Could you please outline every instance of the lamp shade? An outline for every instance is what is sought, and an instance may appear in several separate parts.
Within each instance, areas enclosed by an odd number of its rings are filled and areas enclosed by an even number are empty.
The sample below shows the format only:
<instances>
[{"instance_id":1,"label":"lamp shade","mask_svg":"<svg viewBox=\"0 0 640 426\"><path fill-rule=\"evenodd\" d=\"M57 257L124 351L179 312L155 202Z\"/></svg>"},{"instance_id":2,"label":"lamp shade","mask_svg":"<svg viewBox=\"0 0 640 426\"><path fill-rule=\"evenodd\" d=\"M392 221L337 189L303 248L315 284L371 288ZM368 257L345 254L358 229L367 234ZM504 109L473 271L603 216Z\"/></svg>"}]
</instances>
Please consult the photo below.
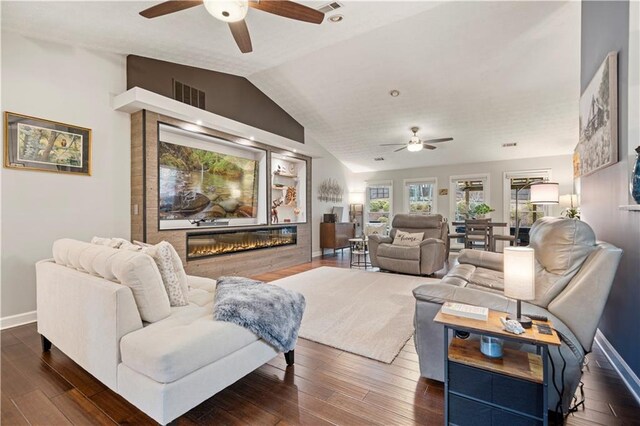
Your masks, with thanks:
<instances>
[{"instance_id":1,"label":"lamp shade","mask_svg":"<svg viewBox=\"0 0 640 426\"><path fill-rule=\"evenodd\" d=\"M574 208L578 207L578 198L577 194L567 194L559 196L559 201L560 207L565 208Z\"/></svg>"},{"instance_id":2,"label":"lamp shade","mask_svg":"<svg viewBox=\"0 0 640 426\"><path fill-rule=\"evenodd\" d=\"M352 204L364 204L365 200L365 196L364 192L350 192L349 195L349 203Z\"/></svg>"},{"instance_id":3,"label":"lamp shade","mask_svg":"<svg viewBox=\"0 0 640 426\"><path fill-rule=\"evenodd\" d=\"M519 300L533 300L535 297L535 253L533 248L525 247L504 247L504 296Z\"/></svg>"},{"instance_id":4,"label":"lamp shade","mask_svg":"<svg viewBox=\"0 0 640 426\"><path fill-rule=\"evenodd\" d=\"M552 182L539 182L531 185L530 190L530 202L534 204L558 204L559 200L559 184Z\"/></svg>"}]
</instances>

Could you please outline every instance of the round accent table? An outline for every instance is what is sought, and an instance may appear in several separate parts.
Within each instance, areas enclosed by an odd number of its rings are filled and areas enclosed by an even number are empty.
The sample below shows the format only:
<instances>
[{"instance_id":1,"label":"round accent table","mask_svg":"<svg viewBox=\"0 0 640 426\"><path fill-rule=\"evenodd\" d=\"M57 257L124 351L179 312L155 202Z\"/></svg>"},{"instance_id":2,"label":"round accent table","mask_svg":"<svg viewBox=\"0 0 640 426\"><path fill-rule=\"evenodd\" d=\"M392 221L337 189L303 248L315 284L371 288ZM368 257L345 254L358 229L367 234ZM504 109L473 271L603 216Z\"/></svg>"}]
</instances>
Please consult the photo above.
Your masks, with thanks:
<instances>
[{"instance_id":1,"label":"round accent table","mask_svg":"<svg viewBox=\"0 0 640 426\"><path fill-rule=\"evenodd\" d=\"M349 239L350 249L350 268L355 267L363 267L366 269L373 266L372 265L369 258L368 239L358 238Z\"/></svg>"}]
</instances>

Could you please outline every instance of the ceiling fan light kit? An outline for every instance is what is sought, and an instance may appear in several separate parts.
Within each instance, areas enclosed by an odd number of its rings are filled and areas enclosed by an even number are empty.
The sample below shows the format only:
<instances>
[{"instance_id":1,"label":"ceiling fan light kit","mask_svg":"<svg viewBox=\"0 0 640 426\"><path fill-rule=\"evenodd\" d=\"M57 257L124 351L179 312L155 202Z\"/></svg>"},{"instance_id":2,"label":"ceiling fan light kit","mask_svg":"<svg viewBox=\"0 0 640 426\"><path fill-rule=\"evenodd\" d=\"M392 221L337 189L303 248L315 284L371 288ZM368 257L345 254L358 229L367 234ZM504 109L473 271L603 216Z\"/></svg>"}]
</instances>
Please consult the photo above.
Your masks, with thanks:
<instances>
[{"instance_id":1,"label":"ceiling fan light kit","mask_svg":"<svg viewBox=\"0 0 640 426\"><path fill-rule=\"evenodd\" d=\"M203 3L206 10L214 17L225 22L237 22L243 20L246 16L248 12L248 0L204 0Z\"/></svg>"},{"instance_id":2,"label":"ceiling fan light kit","mask_svg":"<svg viewBox=\"0 0 640 426\"><path fill-rule=\"evenodd\" d=\"M401 144L397 143L391 144L382 144L379 146L393 146L402 145L402 147L398 149L394 150L394 152L398 152L402 151L406 149L411 152L418 152L424 149L433 150L437 149L437 147L433 145L430 145L430 143L438 143L451 141L454 139L450 137L446 138L441 138L426 140L421 140L417 135L418 130L419 132L419 127L412 127L411 130L413 132L413 136L410 139L407 144Z\"/></svg>"}]
</instances>

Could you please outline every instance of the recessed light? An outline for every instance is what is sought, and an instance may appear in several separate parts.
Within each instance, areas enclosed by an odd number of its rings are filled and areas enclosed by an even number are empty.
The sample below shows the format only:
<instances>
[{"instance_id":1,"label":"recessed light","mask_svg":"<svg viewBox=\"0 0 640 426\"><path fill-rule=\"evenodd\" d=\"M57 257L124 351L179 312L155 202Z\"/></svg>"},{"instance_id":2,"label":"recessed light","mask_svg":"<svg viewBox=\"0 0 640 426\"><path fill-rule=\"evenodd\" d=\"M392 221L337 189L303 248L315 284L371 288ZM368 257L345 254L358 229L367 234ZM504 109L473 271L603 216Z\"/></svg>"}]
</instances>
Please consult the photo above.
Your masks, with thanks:
<instances>
[{"instance_id":1,"label":"recessed light","mask_svg":"<svg viewBox=\"0 0 640 426\"><path fill-rule=\"evenodd\" d=\"M197 120L196 123L198 125L202 125L202 121L201 120Z\"/></svg>"},{"instance_id":2,"label":"recessed light","mask_svg":"<svg viewBox=\"0 0 640 426\"><path fill-rule=\"evenodd\" d=\"M295 149L292 150L294 151L292 152L297 153L297 150Z\"/></svg>"},{"instance_id":3,"label":"recessed light","mask_svg":"<svg viewBox=\"0 0 640 426\"><path fill-rule=\"evenodd\" d=\"M254 136L250 136L250 140L254 141L253 140L255 139Z\"/></svg>"},{"instance_id":4,"label":"recessed light","mask_svg":"<svg viewBox=\"0 0 640 426\"><path fill-rule=\"evenodd\" d=\"M395 89L394 89L389 92L389 94L393 97L398 97L400 95L400 91Z\"/></svg>"},{"instance_id":5,"label":"recessed light","mask_svg":"<svg viewBox=\"0 0 640 426\"><path fill-rule=\"evenodd\" d=\"M343 21L344 17L344 16L340 14L336 14L329 17L328 19L330 22L337 23Z\"/></svg>"}]
</instances>

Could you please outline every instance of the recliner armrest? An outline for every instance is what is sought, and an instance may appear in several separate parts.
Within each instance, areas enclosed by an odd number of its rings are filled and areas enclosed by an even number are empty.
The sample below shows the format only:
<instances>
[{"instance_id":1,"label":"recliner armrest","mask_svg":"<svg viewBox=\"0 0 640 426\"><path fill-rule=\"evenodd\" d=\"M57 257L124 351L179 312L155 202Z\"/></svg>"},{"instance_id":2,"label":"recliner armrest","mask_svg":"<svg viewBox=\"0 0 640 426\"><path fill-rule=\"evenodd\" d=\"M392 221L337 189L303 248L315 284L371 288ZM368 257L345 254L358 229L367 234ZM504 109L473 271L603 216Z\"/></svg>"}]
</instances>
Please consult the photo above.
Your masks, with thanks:
<instances>
[{"instance_id":1,"label":"recliner armrest","mask_svg":"<svg viewBox=\"0 0 640 426\"><path fill-rule=\"evenodd\" d=\"M392 237L375 234L376 235L370 235L368 238L370 243L373 242L377 244L388 243L392 243L393 241Z\"/></svg>"},{"instance_id":2,"label":"recliner armrest","mask_svg":"<svg viewBox=\"0 0 640 426\"><path fill-rule=\"evenodd\" d=\"M455 302L486 307L493 310L504 312L509 312L514 310L513 302L509 299L499 294L491 293L476 289L454 286L446 284L435 283L433 284L425 284L414 289L413 293L416 300L426 302L437 304L442 304L446 302Z\"/></svg>"},{"instance_id":3,"label":"recliner armrest","mask_svg":"<svg viewBox=\"0 0 640 426\"><path fill-rule=\"evenodd\" d=\"M504 254L485 251L464 249L460 253L457 261L461 264L470 264L475 266L498 271L503 271L504 265Z\"/></svg>"},{"instance_id":4,"label":"recliner armrest","mask_svg":"<svg viewBox=\"0 0 640 426\"><path fill-rule=\"evenodd\" d=\"M442 240L437 238L427 238L420 242L420 247L423 247L428 245L437 244L444 244L446 243Z\"/></svg>"}]
</instances>

